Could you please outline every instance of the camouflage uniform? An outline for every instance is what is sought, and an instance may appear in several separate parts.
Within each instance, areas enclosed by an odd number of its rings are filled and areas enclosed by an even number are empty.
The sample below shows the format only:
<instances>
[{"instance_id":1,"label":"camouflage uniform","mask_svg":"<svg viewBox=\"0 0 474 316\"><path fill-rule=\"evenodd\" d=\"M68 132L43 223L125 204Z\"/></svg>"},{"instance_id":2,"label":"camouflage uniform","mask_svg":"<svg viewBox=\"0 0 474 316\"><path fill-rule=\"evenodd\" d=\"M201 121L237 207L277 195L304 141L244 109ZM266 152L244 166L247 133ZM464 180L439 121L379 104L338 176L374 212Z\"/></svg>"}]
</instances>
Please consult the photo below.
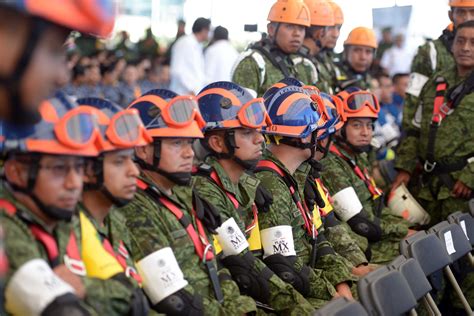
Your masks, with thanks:
<instances>
[{"instance_id":1,"label":"camouflage uniform","mask_svg":"<svg viewBox=\"0 0 474 316\"><path fill-rule=\"evenodd\" d=\"M330 241L326 240L324 226L322 225L318 227L318 240L323 236L323 241L318 243L318 255L316 263L316 268L323 270L323 276L331 282L335 286L340 283L346 282L350 284L357 279L351 275L352 265L345 260L345 259L335 252ZM301 197L304 197L304 188L311 169L310 163L302 163L293 175L298 184L299 193ZM313 210L313 217L315 213L320 219L319 209Z\"/></svg>"},{"instance_id":2,"label":"camouflage uniform","mask_svg":"<svg viewBox=\"0 0 474 316\"><path fill-rule=\"evenodd\" d=\"M324 167L321 173L322 180L332 195L348 187L353 187L360 201L370 220L374 222L378 200L373 200L372 195L364 182L355 173L347 161L331 152L321 161ZM386 263L391 260L399 254L399 243L407 234L409 224L401 218L390 214L388 207L384 207L381 211L380 225L382 230L382 239L377 242L371 243L370 247L372 254L371 262L376 263ZM358 166L363 170L366 168L370 171L370 165L368 161L366 152L357 155L353 158ZM351 156L343 149L336 142L335 145L343 155Z\"/></svg>"},{"instance_id":3,"label":"camouflage uniform","mask_svg":"<svg viewBox=\"0 0 474 316\"><path fill-rule=\"evenodd\" d=\"M224 268L219 271L220 283L224 297L224 302L221 306L215 298L212 285L206 268L201 262L200 257L196 254L194 245L186 230L174 215L165 207L157 202L143 190L139 189L133 201L120 210L126 219L126 226L129 228L132 246L131 248L133 260L138 261L151 254L166 247L171 247L183 274L189 284L184 289L192 295L198 294L203 297L204 311L206 315L236 315L256 311L255 302L249 297L240 295L237 285L230 279L224 279L228 273ZM160 193L179 207L186 216L190 217L190 211L192 207L192 190L187 187L173 187L173 194L169 196L151 183L149 179L140 178L150 186L154 186ZM215 267L217 262L213 259ZM191 221L194 227L195 222Z\"/></svg>"},{"instance_id":4,"label":"camouflage uniform","mask_svg":"<svg viewBox=\"0 0 474 316\"><path fill-rule=\"evenodd\" d=\"M419 103L418 100L422 87L430 78L434 73L447 68L455 63L454 59L450 50L451 42L454 36L453 32L447 29L445 29L440 37L433 41L429 41L418 48L418 51L412 62L411 68L410 83L408 88L403 110L402 128L405 130L410 129L411 123L414 117Z\"/></svg>"},{"instance_id":5,"label":"camouflage uniform","mask_svg":"<svg viewBox=\"0 0 474 316\"><path fill-rule=\"evenodd\" d=\"M241 54L240 58L233 71L232 76L232 81L246 88L249 88L255 91L259 97L263 95L267 89L271 87L275 83L285 78L285 74L278 68L262 53L254 49L249 49ZM289 73L288 75L301 81L305 84L316 84L319 80L317 70L311 61L303 57L296 54L287 55L278 50L274 50L280 52L272 54L281 57Z\"/></svg>"},{"instance_id":6,"label":"camouflage uniform","mask_svg":"<svg viewBox=\"0 0 474 316\"><path fill-rule=\"evenodd\" d=\"M222 188L210 178L206 176L198 176L194 177L194 187L198 192L200 196L216 207L220 214L223 222L230 218L234 218L243 233L253 220L252 207L259 181L253 177L247 174L243 174L238 185L233 184L225 171L214 157L208 157L205 161L217 174L222 184ZM277 275L273 274L269 280L270 292L269 305L280 313L299 315L304 314L310 314L313 310L312 306L290 285L282 281ZM253 268L258 275L267 266L259 258L254 263ZM239 208L236 210L233 204L224 191L226 191L235 196L239 203Z\"/></svg>"},{"instance_id":7,"label":"camouflage uniform","mask_svg":"<svg viewBox=\"0 0 474 316\"><path fill-rule=\"evenodd\" d=\"M18 216L11 216L4 211L0 211L0 219L5 231L5 248L8 256L9 268L6 281L7 285L9 280L13 275L22 265L31 260L39 258L49 262L48 255L42 243L35 238L27 224ZM112 279L102 280L97 278L81 277L86 290L86 295L84 302L87 306L88 310L94 315L123 315L127 315L129 311L131 294L128 288L120 282ZM64 263L64 258L71 231L72 229L75 234L80 254L81 251L81 237L80 226L78 218L74 217L70 223L60 221L51 233L55 238L58 245L60 265ZM43 221L36 216L21 204L8 192L5 190L0 198L8 201L14 205L21 214L33 223L41 227L46 231L49 231Z\"/></svg>"},{"instance_id":8,"label":"camouflage uniform","mask_svg":"<svg viewBox=\"0 0 474 316\"><path fill-rule=\"evenodd\" d=\"M292 230L294 243L297 259L296 266L299 270L304 266L309 264L311 251L312 247L304 227L304 221L298 208L294 202L287 186L282 178L271 171L262 170L256 173L256 177L260 180L262 185L273 195L273 202L270 208L269 212L259 214L259 225L261 230L282 225L292 225ZM336 294L336 290L329 280L325 276L325 272L315 268L310 270L310 280L311 286L310 293L306 298L317 308L321 307ZM281 162L269 151L265 151L264 158L273 162L286 173L290 173Z\"/></svg>"},{"instance_id":9,"label":"camouflage uniform","mask_svg":"<svg viewBox=\"0 0 474 316\"><path fill-rule=\"evenodd\" d=\"M466 79L458 76L456 66L452 65L449 69L435 73L425 85L420 94L421 112L417 117L417 125L410 124L410 133L414 135L418 134L418 137L410 137L403 140L398 150L395 167L413 173L419 158L422 163L427 158L428 138L433 110L437 83L436 78L441 77L445 79L449 89L456 86ZM474 104L474 95L472 93L466 95L452 113L443 119L441 124L438 128L434 149L434 159L439 163L449 164L461 159L473 156L474 150L474 114L473 110ZM431 223L434 224L446 219L449 214L455 211L468 211L468 200L461 198L456 198L451 195L451 189L436 176L423 171L423 183L417 195L418 199L431 216ZM454 181L459 180L470 188L474 190L474 163L470 162L462 169L448 173Z\"/></svg>"},{"instance_id":10,"label":"camouflage uniform","mask_svg":"<svg viewBox=\"0 0 474 316\"><path fill-rule=\"evenodd\" d=\"M324 224L321 228L329 243L330 243L337 254L349 261L348 266L351 269L362 264L367 264L368 261L364 253L361 249L367 249L360 247L348 231L350 228L339 221L338 225L330 226L323 220ZM300 181L300 188L304 186L302 182L304 175L309 173L311 167L308 163L304 163L295 171L294 177ZM333 208L329 201L326 201L324 211L328 213L332 211ZM365 239L364 237L360 236L358 237ZM319 212L319 207L317 211Z\"/></svg>"},{"instance_id":11,"label":"camouflage uniform","mask_svg":"<svg viewBox=\"0 0 474 316\"><path fill-rule=\"evenodd\" d=\"M357 87L363 90L370 90L372 78L368 72L364 73L359 73L355 72L352 67L344 60L339 63L335 66L336 80L336 84L335 91L336 93L346 89L349 87Z\"/></svg>"}]
</instances>

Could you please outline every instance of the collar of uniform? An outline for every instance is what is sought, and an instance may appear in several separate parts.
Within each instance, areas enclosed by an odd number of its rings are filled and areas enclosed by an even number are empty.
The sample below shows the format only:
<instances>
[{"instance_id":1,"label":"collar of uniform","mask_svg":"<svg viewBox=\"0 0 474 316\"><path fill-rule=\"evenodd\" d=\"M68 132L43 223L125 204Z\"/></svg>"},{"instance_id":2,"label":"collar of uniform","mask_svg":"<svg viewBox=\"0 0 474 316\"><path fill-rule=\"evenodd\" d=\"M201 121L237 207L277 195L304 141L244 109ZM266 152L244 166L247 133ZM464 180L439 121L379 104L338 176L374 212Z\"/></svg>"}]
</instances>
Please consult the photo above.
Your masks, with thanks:
<instances>
[{"instance_id":1,"label":"collar of uniform","mask_svg":"<svg viewBox=\"0 0 474 316\"><path fill-rule=\"evenodd\" d=\"M150 187L154 190L158 192L161 196L165 197L180 207L189 207L191 204L191 197L188 205L186 197L184 196L192 197L191 188L175 185L172 189L172 194L170 195L164 191L164 190L154 183L152 179L142 172L138 178L138 179L146 183Z\"/></svg>"},{"instance_id":2,"label":"collar of uniform","mask_svg":"<svg viewBox=\"0 0 474 316\"><path fill-rule=\"evenodd\" d=\"M25 220L41 227L45 231L51 234L62 221L58 221L56 226L52 229L40 218L14 197L11 187L5 183L0 191L0 198L6 200L14 205L17 210Z\"/></svg>"},{"instance_id":3,"label":"collar of uniform","mask_svg":"<svg viewBox=\"0 0 474 316\"><path fill-rule=\"evenodd\" d=\"M106 238L107 238L108 234L109 234L108 229L110 223L109 214L104 218L104 225L100 225L91 214L90 212L85 205L81 202L78 205L78 212L82 212L86 215L93 225L95 229L99 232L100 235Z\"/></svg>"},{"instance_id":4,"label":"collar of uniform","mask_svg":"<svg viewBox=\"0 0 474 316\"><path fill-rule=\"evenodd\" d=\"M293 175L293 176L297 183L299 188L303 189L304 188L307 177L308 177L311 170L311 165L307 162L303 162L298 168Z\"/></svg>"},{"instance_id":5,"label":"collar of uniform","mask_svg":"<svg viewBox=\"0 0 474 316\"><path fill-rule=\"evenodd\" d=\"M205 160L205 163L209 164L217 174L218 177L222 184L224 190L231 193L235 196L237 197L239 191L236 185L232 183L232 182L228 175L224 169L218 162L216 158L212 156L208 156Z\"/></svg>"}]
</instances>

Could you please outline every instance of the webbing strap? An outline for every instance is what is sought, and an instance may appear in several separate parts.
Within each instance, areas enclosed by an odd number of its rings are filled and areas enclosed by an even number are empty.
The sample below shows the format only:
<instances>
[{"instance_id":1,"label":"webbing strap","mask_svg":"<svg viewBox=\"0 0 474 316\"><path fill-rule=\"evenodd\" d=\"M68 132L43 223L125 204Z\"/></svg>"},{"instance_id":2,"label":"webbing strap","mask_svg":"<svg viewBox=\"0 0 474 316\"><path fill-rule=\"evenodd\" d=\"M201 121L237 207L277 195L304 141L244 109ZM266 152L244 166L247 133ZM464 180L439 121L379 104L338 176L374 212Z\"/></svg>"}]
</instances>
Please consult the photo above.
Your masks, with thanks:
<instances>
[{"instance_id":1,"label":"webbing strap","mask_svg":"<svg viewBox=\"0 0 474 316\"><path fill-rule=\"evenodd\" d=\"M118 254L117 254L113 248L112 244L110 242L107 238L103 238L103 240L102 244L105 250L117 260L124 270L127 276L127 277L131 277L136 280L140 285L142 281L142 280L140 275L137 273L133 267L128 266L126 259L128 256L128 252L125 247L125 246L121 240L120 243Z\"/></svg>"}]
</instances>

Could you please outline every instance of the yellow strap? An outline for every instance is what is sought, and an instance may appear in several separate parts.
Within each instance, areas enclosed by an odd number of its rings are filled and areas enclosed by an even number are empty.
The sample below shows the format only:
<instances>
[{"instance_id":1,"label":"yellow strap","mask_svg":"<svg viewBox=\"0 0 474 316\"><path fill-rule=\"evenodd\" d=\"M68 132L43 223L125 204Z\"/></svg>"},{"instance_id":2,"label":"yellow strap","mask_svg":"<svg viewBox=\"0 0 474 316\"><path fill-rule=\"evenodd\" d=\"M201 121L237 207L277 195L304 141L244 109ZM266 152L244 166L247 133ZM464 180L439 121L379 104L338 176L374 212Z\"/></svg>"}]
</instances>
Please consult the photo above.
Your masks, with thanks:
<instances>
[{"instance_id":1,"label":"yellow strap","mask_svg":"<svg viewBox=\"0 0 474 316\"><path fill-rule=\"evenodd\" d=\"M260 232L258 221L257 222L254 228L250 231L250 235L247 241L248 241L249 245L249 250L252 251L257 251L262 249L262 246Z\"/></svg>"},{"instance_id":2,"label":"yellow strap","mask_svg":"<svg viewBox=\"0 0 474 316\"><path fill-rule=\"evenodd\" d=\"M115 275L124 271L122 267L116 259L104 249L98 235L97 231L91 222L83 212L80 212L81 235L82 247L82 258L86 268L87 276L93 277L104 280L108 279Z\"/></svg>"},{"instance_id":3,"label":"yellow strap","mask_svg":"<svg viewBox=\"0 0 474 316\"><path fill-rule=\"evenodd\" d=\"M322 226L322 222L319 208L315 203L313 210L313 224L314 224L316 229L318 229Z\"/></svg>"},{"instance_id":4,"label":"yellow strap","mask_svg":"<svg viewBox=\"0 0 474 316\"><path fill-rule=\"evenodd\" d=\"M325 214L329 214L332 210L333 212L333 207L328 198L326 194L326 193L319 183L319 182L316 181L318 191L320 194L322 198L325 203L325 207L323 208L321 208L321 211Z\"/></svg>"},{"instance_id":5,"label":"yellow strap","mask_svg":"<svg viewBox=\"0 0 474 316\"><path fill-rule=\"evenodd\" d=\"M216 255L220 254L222 252L222 248L218 241L216 237L216 235L214 235L213 238L213 247Z\"/></svg>"}]
</instances>

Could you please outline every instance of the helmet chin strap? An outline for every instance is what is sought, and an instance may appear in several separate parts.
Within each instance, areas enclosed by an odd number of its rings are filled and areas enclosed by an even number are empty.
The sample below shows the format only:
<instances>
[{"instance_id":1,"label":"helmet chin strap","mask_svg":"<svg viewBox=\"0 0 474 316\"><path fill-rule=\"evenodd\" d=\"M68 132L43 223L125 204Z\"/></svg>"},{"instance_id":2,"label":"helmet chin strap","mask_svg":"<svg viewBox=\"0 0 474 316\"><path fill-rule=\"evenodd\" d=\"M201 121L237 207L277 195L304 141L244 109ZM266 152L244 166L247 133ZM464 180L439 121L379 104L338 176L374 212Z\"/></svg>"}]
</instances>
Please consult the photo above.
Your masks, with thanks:
<instances>
[{"instance_id":1,"label":"helmet chin strap","mask_svg":"<svg viewBox=\"0 0 474 316\"><path fill-rule=\"evenodd\" d=\"M250 171L254 171L260 159L253 159L243 160L239 158L235 155L235 150L239 148L236 144L235 137L235 130L225 130L224 135L224 143L227 149L228 149L228 153L219 153L214 151L209 145L207 141L207 138L201 139L201 143L206 150L212 155L219 159L230 159L234 161L238 164L244 169Z\"/></svg>"},{"instance_id":2,"label":"helmet chin strap","mask_svg":"<svg viewBox=\"0 0 474 316\"><path fill-rule=\"evenodd\" d=\"M192 177L192 172L168 172L160 168L159 167L160 158L161 154L161 141L157 139L154 139L154 148L153 165L148 163L140 158L136 158L136 162L142 169L152 171L164 176L166 178L177 185L189 185L191 181Z\"/></svg>"},{"instance_id":3,"label":"helmet chin strap","mask_svg":"<svg viewBox=\"0 0 474 316\"><path fill-rule=\"evenodd\" d=\"M290 146L302 149L310 149L311 153L310 157L307 160L306 158L306 162L313 160L313 156L314 157L318 147L316 131L311 132L311 139L309 143L302 143L300 139L285 137L279 140L279 143L282 143L287 145Z\"/></svg>"}]
</instances>

